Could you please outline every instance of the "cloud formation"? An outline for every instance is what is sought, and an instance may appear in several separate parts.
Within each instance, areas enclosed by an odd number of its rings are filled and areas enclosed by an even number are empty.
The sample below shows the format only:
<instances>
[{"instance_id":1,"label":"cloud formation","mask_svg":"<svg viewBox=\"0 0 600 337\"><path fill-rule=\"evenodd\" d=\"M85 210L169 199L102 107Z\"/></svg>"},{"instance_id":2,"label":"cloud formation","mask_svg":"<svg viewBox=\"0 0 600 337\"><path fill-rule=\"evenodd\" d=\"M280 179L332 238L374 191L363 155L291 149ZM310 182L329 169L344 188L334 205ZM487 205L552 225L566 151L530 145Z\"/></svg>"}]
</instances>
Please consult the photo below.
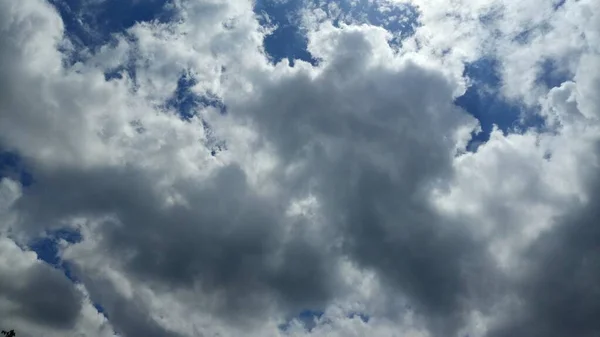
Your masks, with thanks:
<instances>
[{"instance_id":1,"label":"cloud formation","mask_svg":"<svg viewBox=\"0 0 600 337\"><path fill-rule=\"evenodd\" d=\"M263 42L274 27L266 27L249 0L178 0L167 2L161 20L139 22L110 35L108 43L87 47L66 30L63 3L42 0L0 1L0 147L18 154L34 182L24 187L10 175L0 180L0 325L24 336L205 336L565 336L593 336L598 334L600 237L597 227L600 84L600 22L594 0L532 3L492 0L448 4L427 0L403 4L383 0L371 3L304 1L295 14L314 62L273 62ZM475 114L455 104L473 82L465 76L465 67L481 58L496 59L501 83L496 94L544 120L543 127L504 132L497 129L473 152L466 149L479 127ZM81 232L81 242L58 241L60 258L71 266L75 282L27 247L32 240L56 228ZM182 78L189 78L185 92L195 97L183 113L172 99L181 95ZM406 24L409 11L412 7L419 17L414 25ZM103 4L82 2L84 10ZM308 310L310 319L297 317ZM371 14L358 15L367 6Z\"/></svg>"}]
</instances>

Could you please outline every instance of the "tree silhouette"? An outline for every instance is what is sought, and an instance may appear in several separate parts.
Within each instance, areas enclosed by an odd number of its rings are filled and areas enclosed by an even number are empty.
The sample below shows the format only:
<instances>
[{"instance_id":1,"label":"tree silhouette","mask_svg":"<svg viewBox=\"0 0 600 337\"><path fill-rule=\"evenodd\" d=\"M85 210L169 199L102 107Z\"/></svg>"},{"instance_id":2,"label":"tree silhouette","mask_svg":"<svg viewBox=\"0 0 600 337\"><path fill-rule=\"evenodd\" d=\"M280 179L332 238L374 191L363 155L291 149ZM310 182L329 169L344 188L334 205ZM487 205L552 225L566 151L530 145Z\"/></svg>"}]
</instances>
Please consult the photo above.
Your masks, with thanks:
<instances>
[{"instance_id":1,"label":"tree silhouette","mask_svg":"<svg viewBox=\"0 0 600 337\"><path fill-rule=\"evenodd\" d=\"M16 335L17 334L13 331L15 330L10 330L8 331L2 330L1 333L2 334L6 336L7 337L15 337Z\"/></svg>"}]
</instances>

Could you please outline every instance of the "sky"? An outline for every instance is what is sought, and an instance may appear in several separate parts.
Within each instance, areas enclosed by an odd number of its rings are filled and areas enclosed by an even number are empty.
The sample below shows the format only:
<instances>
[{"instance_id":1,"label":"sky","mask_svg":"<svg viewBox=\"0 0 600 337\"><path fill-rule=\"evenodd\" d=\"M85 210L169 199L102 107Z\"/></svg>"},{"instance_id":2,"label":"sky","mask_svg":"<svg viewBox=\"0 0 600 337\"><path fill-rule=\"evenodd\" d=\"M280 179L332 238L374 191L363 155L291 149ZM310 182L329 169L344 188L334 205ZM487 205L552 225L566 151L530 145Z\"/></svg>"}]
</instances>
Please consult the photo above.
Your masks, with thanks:
<instances>
[{"instance_id":1,"label":"sky","mask_svg":"<svg viewBox=\"0 0 600 337\"><path fill-rule=\"evenodd\" d=\"M327 336L420 337L597 336L600 332L600 226L600 170L600 2L596 0L474 0L183 0L0 0L0 328L24 337L205 336L318 337Z\"/></svg>"}]
</instances>

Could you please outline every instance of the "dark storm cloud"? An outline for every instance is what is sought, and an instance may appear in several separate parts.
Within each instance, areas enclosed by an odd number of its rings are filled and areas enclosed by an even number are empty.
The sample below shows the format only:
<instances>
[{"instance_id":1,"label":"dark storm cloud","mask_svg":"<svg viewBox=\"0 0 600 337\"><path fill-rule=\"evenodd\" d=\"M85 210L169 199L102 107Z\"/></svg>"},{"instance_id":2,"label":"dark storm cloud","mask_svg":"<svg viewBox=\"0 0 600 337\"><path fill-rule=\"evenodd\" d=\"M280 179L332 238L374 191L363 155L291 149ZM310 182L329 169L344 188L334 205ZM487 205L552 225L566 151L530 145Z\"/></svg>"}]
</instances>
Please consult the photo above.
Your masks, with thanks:
<instances>
[{"instance_id":1,"label":"dark storm cloud","mask_svg":"<svg viewBox=\"0 0 600 337\"><path fill-rule=\"evenodd\" d=\"M61 329L69 329L74 325L79 315L82 303L82 299L80 294L73 285L61 272L41 263L36 263L23 272L4 270L0 276L0 297L8 300L12 305L3 315L18 315L33 323Z\"/></svg>"}]
</instances>

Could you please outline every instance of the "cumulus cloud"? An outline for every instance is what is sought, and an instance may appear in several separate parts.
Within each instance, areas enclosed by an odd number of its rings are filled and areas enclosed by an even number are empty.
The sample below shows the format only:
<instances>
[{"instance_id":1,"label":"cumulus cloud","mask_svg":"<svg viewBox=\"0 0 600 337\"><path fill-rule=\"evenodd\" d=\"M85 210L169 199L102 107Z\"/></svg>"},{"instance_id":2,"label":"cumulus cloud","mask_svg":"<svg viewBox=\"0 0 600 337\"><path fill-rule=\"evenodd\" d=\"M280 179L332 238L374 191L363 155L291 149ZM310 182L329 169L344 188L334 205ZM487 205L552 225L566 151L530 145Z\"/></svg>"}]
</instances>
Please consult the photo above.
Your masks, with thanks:
<instances>
[{"instance_id":1,"label":"cumulus cloud","mask_svg":"<svg viewBox=\"0 0 600 337\"><path fill-rule=\"evenodd\" d=\"M600 329L593 316L598 312L598 234L596 228L599 87L598 14L592 1L528 4L505 1L456 2L451 6L434 1L414 1L420 20L408 35L390 30L390 19L370 21L349 17L339 21L341 5L306 2L299 14L315 65L301 61L272 63L262 43L270 28L260 26L251 1L181 0L169 2L170 20L141 22L113 35L107 44L85 51L73 43L57 10L44 0L0 1L0 145L20 155L35 181L30 187L4 177L0 185L0 324L24 334L155 336L430 336L595 335ZM499 60L498 76L502 79L501 96L531 107L546 123L547 128L507 134L497 128L475 153L465 149L479 121L454 103L470 83L464 76L465 65L483 57ZM36 257L26 244L46 231L60 228L80 231L82 242L59 244L59 258L69 263L78 283ZM195 104L183 119L172 103L183 75L192 79L188 94L218 100L220 105ZM537 75L544 60L551 60L565 77L559 85L547 86ZM372 3L380 15L397 7L390 1ZM307 310L314 313L308 320L296 317ZM215 152L215 138L224 146Z\"/></svg>"}]
</instances>

